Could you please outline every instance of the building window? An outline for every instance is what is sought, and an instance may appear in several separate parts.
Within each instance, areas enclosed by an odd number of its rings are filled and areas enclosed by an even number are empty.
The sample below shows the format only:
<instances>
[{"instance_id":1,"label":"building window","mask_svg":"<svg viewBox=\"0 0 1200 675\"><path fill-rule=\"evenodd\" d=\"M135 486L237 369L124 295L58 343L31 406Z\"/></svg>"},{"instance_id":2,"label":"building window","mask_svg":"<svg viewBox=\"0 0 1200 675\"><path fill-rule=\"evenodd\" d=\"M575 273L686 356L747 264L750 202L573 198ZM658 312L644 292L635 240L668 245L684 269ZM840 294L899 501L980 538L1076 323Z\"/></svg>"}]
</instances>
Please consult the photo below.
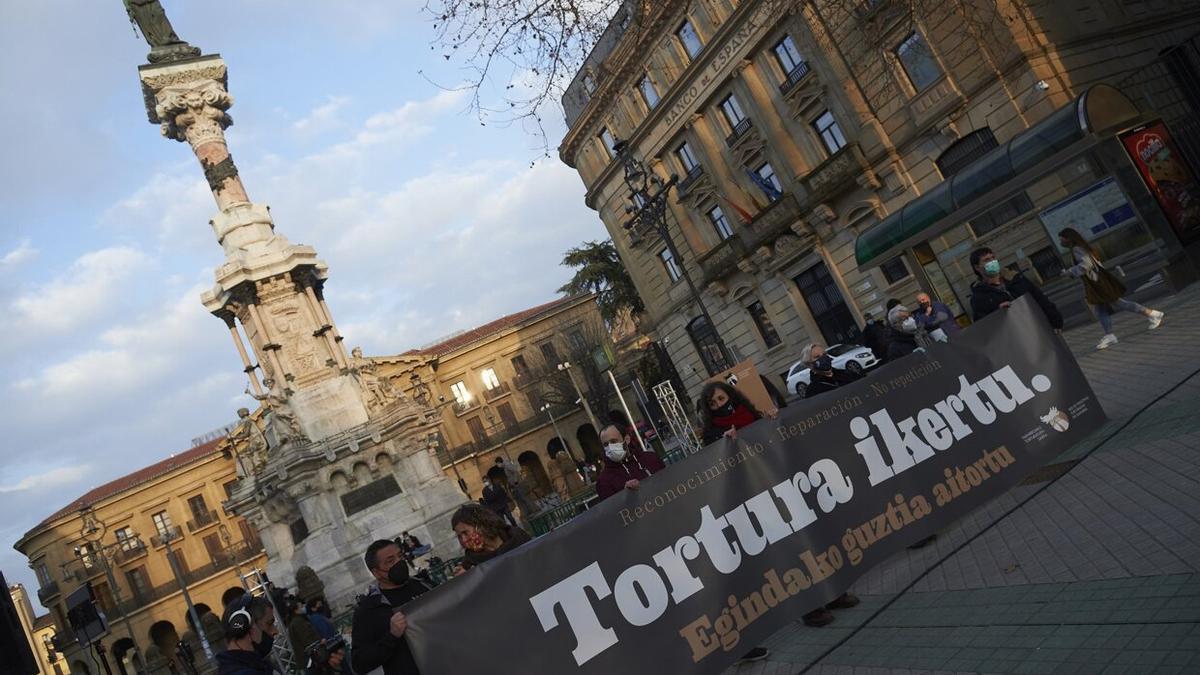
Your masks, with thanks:
<instances>
[{"instance_id":1,"label":"building window","mask_svg":"<svg viewBox=\"0 0 1200 675\"><path fill-rule=\"evenodd\" d=\"M918 92L923 91L941 77L941 69L933 55L931 50L921 34L914 31L894 49L894 53L913 87Z\"/></svg>"},{"instance_id":2,"label":"building window","mask_svg":"<svg viewBox=\"0 0 1200 675\"><path fill-rule=\"evenodd\" d=\"M485 389L490 391L499 387L500 386L500 382L493 368L486 368L481 373L481 379Z\"/></svg>"},{"instance_id":3,"label":"building window","mask_svg":"<svg viewBox=\"0 0 1200 675\"><path fill-rule=\"evenodd\" d=\"M589 97L595 93L597 87L595 78L591 72L584 74L583 85L585 92Z\"/></svg>"},{"instance_id":4,"label":"building window","mask_svg":"<svg viewBox=\"0 0 1200 675\"><path fill-rule=\"evenodd\" d=\"M734 234L727 218L719 206L715 206L707 212L708 217L714 226L721 240L725 240L729 238Z\"/></svg>"},{"instance_id":5,"label":"building window","mask_svg":"<svg viewBox=\"0 0 1200 675\"><path fill-rule=\"evenodd\" d=\"M203 495L196 495L186 500L194 520L198 524L208 522L208 509Z\"/></svg>"},{"instance_id":6,"label":"building window","mask_svg":"<svg viewBox=\"0 0 1200 675\"><path fill-rule=\"evenodd\" d=\"M204 536L202 540L207 553L214 566L220 565L226 558L225 552L218 535L214 533Z\"/></svg>"},{"instance_id":7,"label":"building window","mask_svg":"<svg viewBox=\"0 0 1200 675\"><path fill-rule=\"evenodd\" d=\"M151 586L145 566L140 566L133 569L126 571L126 577L131 591L135 600L140 603L144 602L150 597Z\"/></svg>"},{"instance_id":8,"label":"building window","mask_svg":"<svg viewBox=\"0 0 1200 675\"><path fill-rule=\"evenodd\" d=\"M168 512L164 510L156 513L152 515L152 520L156 531L159 537L163 539L167 539L171 536L173 525Z\"/></svg>"},{"instance_id":9,"label":"building window","mask_svg":"<svg viewBox=\"0 0 1200 675\"><path fill-rule=\"evenodd\" d=\"M785 76L789 76L801 67L805 65L805 61L800 54L791 36L786 34L780 41L775 44L772 50Z\"/></svg>"},{"instance_id":10,"label":"building window","mask_svg":"<svg viewBox=\"0 0 1200 675\"><path fill-rule=\"evenodd\" d=\"M54 582L44 561L39 561L33 565L34 570L38 580L40 587L45 587Z\"/></svg>"},{"instance_id":11,"label":"building window","mask_svg":"<svg viewBox=\"0 0 1200 675\"><path fill-rule=\"evenodd\" d=\"M131 527L127 526L117 529L114 533L121 550L127 552L136 550L140 547L140 543L134 536Z\"/></svg>"},{"instance_id":12,"label":"building window","mask_svg":"<svg viewBox=\"0 0 1200 675\"><path fill-rule=\"evenodd\" d=\"M761 301L756 301L746 308L764 342L765 346L769 349L781 344L781 340L776 330Z\"/></svg>"},{"instance_id":13,"label":"building window","mask_svg":"<svg viewBox=\"0 0 1200 675\"><path fill-rule=\"evenodd\" d=\"M813 123L813 127L821 138L823 143L830 154L834 154L847 145L846 140L831 112L827 110L820 115Z\"/></svg>"},{"instance_id":14,"label":"building window","mask_svg":"<svg viewBox=\"0 0 1200 675\"><path fill-rule=\"evenodd\" d=\"M764 190L771 201L777 200L782 194L782 185L772 166L768 163L764 163L755 170L755 174L760 180L760 185ZM773 190L767 190L768 186Z\"/></svg>"},{"instance_id":15,"label":"building window","mask_svg":"<svg viewBox=\"0 0 1200 675\"><path fill-rule=\"evenodd\" d=\"M471 401L471 395L464 381L459 381L450 386L453 398L460 404L465 405Z\"/></svg>"},{"instance_id":16,"label":"building window","mask_svg":"<svg viewBox=\"0 0 1200 675\"><path fill-rule=\"evenodd\" d=\"M520 377L528 376L530 374L530 370L523 356L524 355L517 355L511 358L511 363L515 373Z\"/></svg>"},{"instance_id":17,"label":"building window","mask_svg":"<svg viewBox=\"0 0 1200 675\"><path fill-rule=\"evenodd\" d=\"M712 375L728 368L731 364L727 364L721 351L716 333L704 317L700 316L692 320L687 327L687 331L708 373Z\"/></svg>"},{"instance_id":18,"label":"building window","mask_svg":"<svg viewBox=\"0 0 1200 675\"><path fill-rule=\"evenodd\" d=\"M735 96L731 94L721 101L720 108L725 119L731 131L735 131L739 125L747 118Z\"/></svg>"},{"instance_id":19,"label":"building window","mask_svg":"<svg viewBox=\"0 0 1200 675\"><path fill-rule=\"evenodd\" d=\"M652 109L656 106L660 99L659 95L653 83L648 75L644 75L638 84L638 88L645 103L648 109Z\"/></svg>"},{"instance_id":20,"label":"building window","mask_svg":"<svg viewBox=\"0 0 1200 675\"><path fill-rule=\"evenodd\" d=\"M576 329L569 332L567 335L568 342L572 351L577 352L581 352L588 351L588 346L587 341L581 331Z\"/></svg>"},{"instance_id":21,"label":"building window","mask_svg":"<svg viewBox=\"0 0 1200 675\"><path fill-rule=\"evenodd\" d=\"M231 498L238 484L238 480L234 479L223 484L223 488L227 498Z\"/></svg>"},{"instance_id":22,"label":"building window","mask_svg":"<svg viewBox=\"0 0 1200 675\"><path fill-rule=\"evenodd\" d=\"M616 156L615 145L615 139L609 130L606 127L601 129L598 137L609 156L611 158Z\"/></svg>"},{"instance_id":23,"label":"building window","mask_svg":"<svg viewBox=\"0 0 1200 675\"><path fill-rule=\"evenodd\" d=\"M682 272L677 261L672 254L669 248L665 248L659 252L659 257L665 269L669 279L672 283L677 281L682 277Z\"/></svg>"},{"instance_id":24,"label":"building window","mask_svg":"<svg viewBox=\"0 0 1200 675\"><path fill-rule=\"evenodd\" d=\"M676 31L676 35L680 43L690 58L697 56L703 48L703 44L690 21L685 20Z\"/></svg>"},{"instance_id":25,"label":"building window","mask_svg":"<svg viewBox=\"0 0 1200 675\"><path fill-rule=\"evenodd\" d=\"M880 265L880 269L885 279L889 285L894 284L909 277L911 274L905 261L903 255L899 255Z\"/></svg>"},{"instance_id":26,"label":"building window","mask_svg":"<svg viewBox=\"0 0 1200 675\"><path fill-rule=\"evenodd\" d=\"M498 412L505 429L517 429L518 421L514 412L511 406L507 401L498 405L496 408Z\"/></svg>"},{"instance_id":27,"label":"building window","mask_svg":"<svg viewBox=\"0 0 1200 675\"><path fill-rule=\"evenodd\" d=\"M683 168L685 174L690 174L695 169L699 167L699 163L692 150L687 142L683 142L676 148L675 153Z\"/></svg>"},{"instance_id":28,"label":"building window","mask_svg":"<svg viewBox=\"0 0 1200 675\"><path fill-rule=\"evenodd\" d=\"M553 343L548 341L539 345L540 350L546 363L552 367L556 366L562 362L559 358L557 351Z\"/></svg>"}]
</instances>

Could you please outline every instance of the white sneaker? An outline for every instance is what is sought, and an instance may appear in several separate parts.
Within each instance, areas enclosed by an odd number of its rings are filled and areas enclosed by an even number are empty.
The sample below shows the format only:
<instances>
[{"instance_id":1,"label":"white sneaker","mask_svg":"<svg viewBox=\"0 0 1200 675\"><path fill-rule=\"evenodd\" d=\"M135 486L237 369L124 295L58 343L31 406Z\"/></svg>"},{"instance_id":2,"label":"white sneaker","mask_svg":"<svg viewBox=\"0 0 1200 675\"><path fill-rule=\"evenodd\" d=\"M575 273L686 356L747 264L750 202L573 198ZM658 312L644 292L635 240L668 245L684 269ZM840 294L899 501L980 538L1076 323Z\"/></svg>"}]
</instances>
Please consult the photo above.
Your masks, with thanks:
<instances>
[{"instance_id":1,"label":"white sneaker","mask_svg":"<svg viewBox=\"0 0 1200 675\"><path fill-rule=\"evenodd\" d=\"M1149 320L1149 329L1153 330L1159 327L1162 323L1165 316L1163 312L1156 310L1152 310L1148 318Z\"/></svg>"},{"instance_id":2,"label":"white sneaker","mask_svg":"<svg viewBox=\"0 0 1200 675\"><path fill-rule=\"evenodd\" d=\"M1095 349L1102 350L1107 348L1110 346L1118 343L1118 339L1115 335L1110 333L1103 336L1103 337L1097 345Z\"/></svg>"}]
</instances>

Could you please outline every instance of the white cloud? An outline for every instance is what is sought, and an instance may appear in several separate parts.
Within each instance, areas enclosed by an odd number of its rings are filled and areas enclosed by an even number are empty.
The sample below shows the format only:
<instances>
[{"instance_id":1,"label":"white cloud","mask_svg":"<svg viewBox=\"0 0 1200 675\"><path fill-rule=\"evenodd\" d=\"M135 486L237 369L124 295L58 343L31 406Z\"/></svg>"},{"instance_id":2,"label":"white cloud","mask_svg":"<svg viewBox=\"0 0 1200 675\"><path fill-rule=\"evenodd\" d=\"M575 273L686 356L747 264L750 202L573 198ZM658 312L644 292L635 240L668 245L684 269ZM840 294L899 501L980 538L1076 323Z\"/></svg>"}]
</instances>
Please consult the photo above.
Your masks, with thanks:
<instances>
[{"instance_id":1,"label":"white cloud","mask_svg":"<svg viewBox=\"0 0 1200 675\"><path fill-rule=\"evenodd\" d=\"M47 333L59 333L84 324L111 311L121 299L118 291L132 275L149 267L152 261L140 250L127 246L114 246L86 253L74 261L67 270L55 278L20 295L12 301L10 309L19 328L19 334L27 338L35 338Z\"/></svg>"},{"instance_id":2,"label":"white cloud","mask_svg":"<svg viewBox=\"0 0 1200 675\"><path fill-rule=\"evenodd\" d=\"M436 128L437 118L456 108L461 108L468 94L467 90L442 90L429 99L406 102L395 109L370 115L352 140L335 145L313 159L324 159L330 156L358 156L367 148L384 144L416 140L429 134Z\"/></svg>"},{"instance_id":3,"label":"white cloud","mask_svg":"<svg viewBox=\"0 0 1200 675\"><path fill-rule=\"evenodd\" d=\"M214 251L215 238L207 222L217 210L211 193L196 162L190 156L188 161L179 162L156 173L129 196L120 200L102 214L100 221L120 231L131 231L139 235L146 233L153 237L160 250L197 252L202 251Z\"/></svg>"},{"instance_id":4,"label":"white cloud","mask_svg":"<svg viewBox=\"0 0 1200 675\"><path fill-rule=\"evenodd\" d=\"M23 238L16 247L4 254L0 259L0 270L6 270L15 268L35 258L38 254L38 250L32 247L31 242L29 238Z\"/></svg>"},{"instance_id":5,"label":"white cloud","mask_svg":"<svg viewBox=\"0 0 1200 675\"><path fill-rule=\"evenodd\" d=\"M316 107L306 116L292 123L292 130L298 133L309 136L321 133L341 126L342 121L339 116L340 111L350 102L349 97L341 96L330 96L326 102Z\"/></svg>"},{"instance_id":6,"label":"white cloud","mask_svg":"<svg viewBox=\"0 0 1200 675\"><path fill-rule=\"evenodd\" d=\"M29 475L10 485L0 485L0 493L20 492L46 489L74 484L88 474L92 467L88 464L83 464L54 468L38 474Z\"/></svg>"}]
</instances>

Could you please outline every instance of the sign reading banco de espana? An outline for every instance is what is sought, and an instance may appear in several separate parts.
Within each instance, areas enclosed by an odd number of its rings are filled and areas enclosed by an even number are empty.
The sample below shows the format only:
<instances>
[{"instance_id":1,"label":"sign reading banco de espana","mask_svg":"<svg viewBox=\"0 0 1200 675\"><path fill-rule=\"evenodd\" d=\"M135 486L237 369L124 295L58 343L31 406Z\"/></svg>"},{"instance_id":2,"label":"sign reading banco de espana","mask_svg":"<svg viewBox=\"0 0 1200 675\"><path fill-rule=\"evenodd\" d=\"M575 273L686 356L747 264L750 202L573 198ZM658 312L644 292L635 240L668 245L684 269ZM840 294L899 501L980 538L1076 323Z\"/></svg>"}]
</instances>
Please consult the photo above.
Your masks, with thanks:
<instances>
[{"instance_id":1,"label":"sign reading banco de espana","mask_svg":"<svg viewBox=\"0 0 1200 675\"><path fill-rule=\"evenodd\" d=\"M1105 420L1103 411L1065 344L1052 334L1037 306L1025 299L969 328L955 342L890 363L856 384L785 408L776 420L762 420L643 481L638 491L624 491L557 530L453 580L407 606L409 642L423 672L602 673L718 673L783 626L840 595L866 571L912 543L934 533L1013 486L1038 467L1087 436Z\"/></svg>"}]
</instances>

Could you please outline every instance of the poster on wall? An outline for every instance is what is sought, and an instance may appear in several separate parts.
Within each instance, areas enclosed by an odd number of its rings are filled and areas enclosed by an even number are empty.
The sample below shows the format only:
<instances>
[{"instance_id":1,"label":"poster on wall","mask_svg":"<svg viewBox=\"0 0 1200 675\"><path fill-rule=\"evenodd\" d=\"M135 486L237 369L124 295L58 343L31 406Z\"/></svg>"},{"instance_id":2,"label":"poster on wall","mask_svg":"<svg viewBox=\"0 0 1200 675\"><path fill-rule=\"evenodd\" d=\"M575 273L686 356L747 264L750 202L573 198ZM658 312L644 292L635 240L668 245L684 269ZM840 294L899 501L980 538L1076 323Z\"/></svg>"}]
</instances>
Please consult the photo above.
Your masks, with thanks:
<instances>
[{"instance_id":1,"label":"poster on wall","mask_svg":"<svg viewBox=\"0 0 1200 675\"><path fill-rule=\"evenodd\" d=\"M1112 177L1108 177L1038 212L1039 217L1051 240L1060 252L1066 252L1058 244L1058 232L1068 227L1076 229L1090 242L1119 227L1138 221L1132 206Z\"/></svg>"},{"instance_id":2,"label":"poster on wall","mask_svg":"<svg viewBox=\"0 0 1200 675\"><path fill-rule=\"evenodd\" d=\"M1180 152L1165 124L1160 119L1122 133L1119 137L1126 151L1181 241L1185 244L1200 238L1200 185L1196 180L1194 172Z\"/></svg>"}]
</instances>

